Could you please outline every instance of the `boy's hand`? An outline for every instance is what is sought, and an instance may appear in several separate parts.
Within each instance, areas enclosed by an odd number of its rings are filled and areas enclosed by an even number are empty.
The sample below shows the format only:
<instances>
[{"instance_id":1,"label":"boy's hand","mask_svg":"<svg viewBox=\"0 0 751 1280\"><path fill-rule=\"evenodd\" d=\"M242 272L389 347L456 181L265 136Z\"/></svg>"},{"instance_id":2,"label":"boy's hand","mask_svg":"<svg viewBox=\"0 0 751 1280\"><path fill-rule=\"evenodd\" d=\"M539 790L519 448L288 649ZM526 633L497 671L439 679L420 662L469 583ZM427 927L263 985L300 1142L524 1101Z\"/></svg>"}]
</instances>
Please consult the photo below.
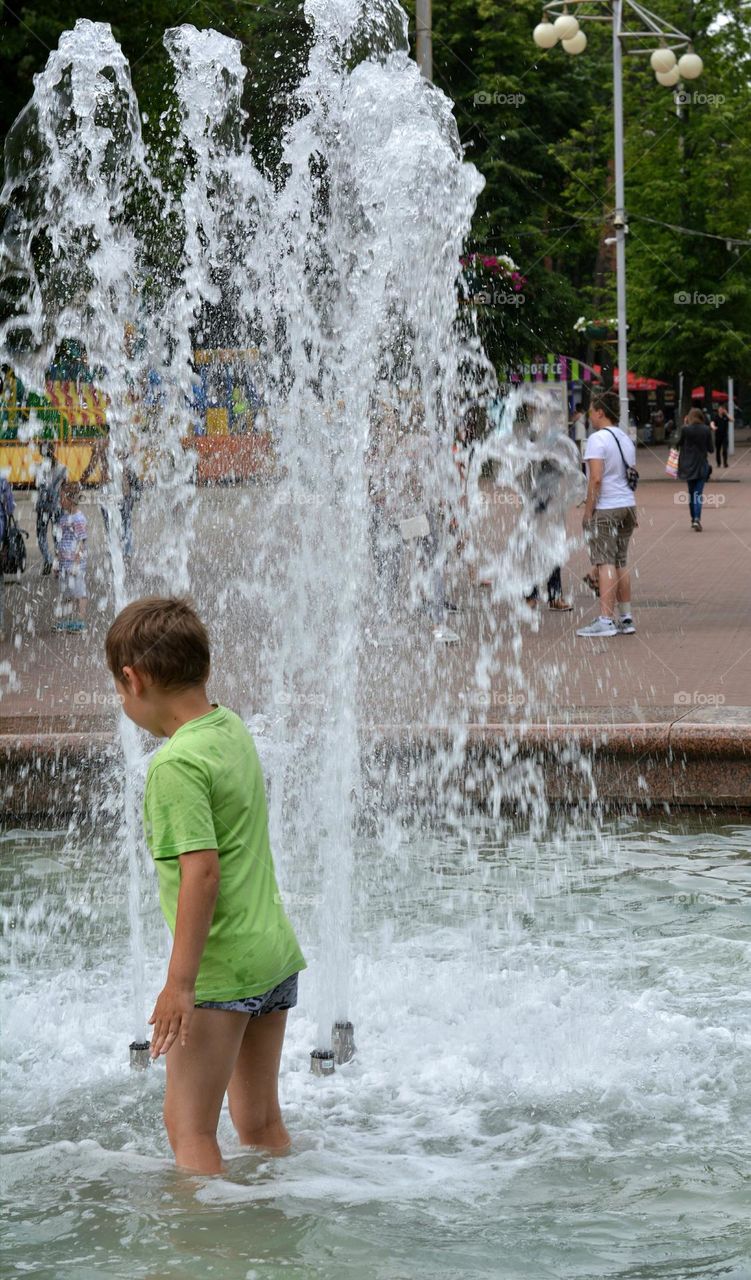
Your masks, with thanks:
<instances>
[{"instance_id":1,"label":"boy's hand","mask_svg":"<svg viewBox=\"0 0 751 1280\"><path fill-rule=\"evenodd\" d=\"M167 1053L178 1037L182 1046L187 1043L188 1033L195 1006L195 988L182 987L172 984L168 981L158 997L149 1022L154 1028L150 1049L152 1060Z\"/></svg>"}]
</instances>

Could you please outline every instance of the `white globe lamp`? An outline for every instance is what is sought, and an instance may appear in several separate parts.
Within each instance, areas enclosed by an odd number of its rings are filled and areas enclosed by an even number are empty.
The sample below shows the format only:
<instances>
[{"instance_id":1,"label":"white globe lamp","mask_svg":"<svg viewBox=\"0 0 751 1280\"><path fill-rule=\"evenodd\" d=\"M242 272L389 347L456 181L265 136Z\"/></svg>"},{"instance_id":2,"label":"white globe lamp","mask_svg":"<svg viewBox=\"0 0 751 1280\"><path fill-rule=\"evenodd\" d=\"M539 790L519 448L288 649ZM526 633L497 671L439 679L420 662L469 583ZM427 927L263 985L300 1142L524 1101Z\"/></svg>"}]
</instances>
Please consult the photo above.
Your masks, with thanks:
<instances>
[{"instance_id":1,"label":"white globe lamp","mask_svg":"<svg viewBox=\"0 0 751 1280\"><path fill-rule=\"evenodd\" d=\"M691 52L683 55L678 62L678 70L681 78L688 80L692 80L697 78L702 74L703 68L703 60L696 54Z\"/></svg>"},{"instance_id":2,"label":"white globe lamp","mask_svg":"<svg viewBox=\"0 0 751 1280\"><path fill-rule=\"evenodd\" d=\"M562 40L562 48L569 54L574 55L582 53L586 49L587 43L587 37L583 31L579 30L571 39L566 39Z\"/></svg>"},{"instance_id":3,"label":"white globe lamp","mask_svg":"<svg viewBox=\"0 0 751 1280\"><path fill-rule=\"evenodd\" d=\"M650 58L650 65L655 73L667 73L673 70L676 65L676 57L673 51L667 48L660 48L653 51Z\"/></svg>"},{"instance_id":4,"label":"white globe lamp","mask_svg":"<svg viewBox=\"0 0 751 1280\"><path fill-rule=\"evenodd\" d=\"M563 40L571 39L576 35L579 30L579 24L577 19L572 15L565 13L555 19L553 25L557 38Z\"/></svg>"},{"instance_id":5,"label":"white globe lamp","mask_svg":"<svg viewBox=\"0 0 751 1280\"><path fill-rule=\"evenodd\" d=\"M534 28L533 35L533 39L537 46L542 49L550 49L556 44L558 37L553 24L548 21L543 21Z\"/></svg>"},{"instance_id":6,"label":"white globe lamp","mask_svg":"<svg viewBox=\"0 0 751 1280\"><path fill-rule=\"evenodd\" d=\"M668 71L656 73L656 79L659 84L668 87L673 87L680 81L680 73L677 66Z\"/></svg>"}]
</instances>

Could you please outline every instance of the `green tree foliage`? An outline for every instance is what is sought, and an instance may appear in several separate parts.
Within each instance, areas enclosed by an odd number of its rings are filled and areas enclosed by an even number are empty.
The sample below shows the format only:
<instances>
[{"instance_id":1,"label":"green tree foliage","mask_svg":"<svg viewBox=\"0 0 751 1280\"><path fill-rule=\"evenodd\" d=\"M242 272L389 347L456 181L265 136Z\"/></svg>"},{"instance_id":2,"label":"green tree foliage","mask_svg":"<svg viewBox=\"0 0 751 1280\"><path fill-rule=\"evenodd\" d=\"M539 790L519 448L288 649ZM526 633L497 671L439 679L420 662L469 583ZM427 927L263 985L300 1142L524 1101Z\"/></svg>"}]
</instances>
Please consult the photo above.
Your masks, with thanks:
<instances>
[{"instance_id":1,"label":"green tree foliage","mask_svg":"<svg viewBox=\"0 0 751 1280\"><path fill-rule=\"evenodd\" d=\"M451 5L434 3L434 80L454 100L457 119L467 155L486 177L486 187L479 200L472 249L489 254L509 253L527 279L523 307L510 303L479 312L479 323L486 346L498 368L519 358L572 347L572 325L582 309L581 292L589 284L590 260L586 238L559 198L566 181L575 179L564 163L561 146L594 101L595 93L584 60L538 50L532 40L532 31L541 14L538 0L520 0L512 5L493 0L452 0Z\"/></svg>"},{"instance_id":2,"label":"green tree foliage","mask_svg":"<svg viewBox=\"0 0 751 1280\"><path fill-rule=\"evenodd\" d=\"M749 123L751 119L750 40L740 4L703 0L661 0L658 13L691 36L706 65L701 79L684 83L677 91L656 85L645 57L626 58L624 73L626 204L630 228L627 244L629 366L640 373L670 378L683 370L688 393L692 385L716 385L729 374L747 380L751 377L751 245L732 241L751 241L751 166L749 162ZM605 79L601 96L564 142L564 161L572 171L586 171L588 184L606 193L603 204L611 206L614 198L610 165L612 117L609 80ZM602 247L603 227L589 231L589 252L596 254L587 312L614 313L615 279L612 268L599 275L597 268L609 255ZM579 183L567 182L561 195L564 203L576 217L585 217L591 208ZM600 66L606 67L606 49L601 50Z\"/></svg>"},{"instance_id":3,"label":"green tree foliage","mask_svg":"<svg viewBox=\"0 0 751 1280\"><path fill-rule=\"evenodd\" d=\"M575 317L615 314L614 253L606 243L614 201L611 27L587 22L588 50L571 58L559 47L538 52L530 37L541 10L533 0L508 5L496 0L456 0L450 5L434 4L434 79L453 98L466 151L488 180L475 220L476 249L511 253L528 279L523 314L499 308L478 317L486 344L498 366L511 357L560 350L590 358L598 352L571 331ZM673 90L657 86L645 55L625 58L626 205L630 220L627 259L630 368L669 379L683 369L687 382L708 385L728 375L751 378L751 252L748 245L728 245L725 239L751 240L751 165L749 161L749 125L751 121L750 36L742 0L661 0L658 13L691 36L706 65L702 78L683 86L689 98L677 105ZM706 235L687 235L660 224L666 223Z\"/></svg>"}]
</instances>

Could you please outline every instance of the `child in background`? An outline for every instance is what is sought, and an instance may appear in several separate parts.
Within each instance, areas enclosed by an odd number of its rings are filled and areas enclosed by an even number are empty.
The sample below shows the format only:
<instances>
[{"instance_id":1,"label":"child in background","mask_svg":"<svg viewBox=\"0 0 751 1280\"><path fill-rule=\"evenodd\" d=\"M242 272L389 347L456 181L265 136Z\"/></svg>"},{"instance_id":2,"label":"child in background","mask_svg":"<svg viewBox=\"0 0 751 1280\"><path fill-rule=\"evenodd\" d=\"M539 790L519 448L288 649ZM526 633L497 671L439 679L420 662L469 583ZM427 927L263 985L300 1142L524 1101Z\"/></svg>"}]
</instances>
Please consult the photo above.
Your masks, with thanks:
<instances>
[{"instance_id":1,"label":"child in background","mask_svg":"<svg viewBox=\"0 0 751 1280\"><path fill-rule=\"evenodd\" d=\"M281 903L269 841L264 781L253 740L242 720L229 710L209 702L206 691L210 662L208 633L192 607L183 599L151 597L130 603L116 618L107 634L105 655L126 715L140 727L168 740L150 761L144 799L145 837L156 864L161 908L174 939L165 985L152 1012L151 1057L166 1055L165 1125L178 1166L209 1175L223 1170L216 1134L223 1098L228 1093L230 1115L241 1142L279 1156L290 1147L278 1100L278 1075L288 1010L297 1004L297 978L306 964Z\"/></svg>"},{"instance_id":2,"label":"child in background","mask_svg":"<svg viewBox=\"0 0 751 1280\"><path fill-rule=\"evenodd\" d=\"M87 603L86 580L88 527L86 517L79 508L80 485L66 482L61 486L60 497L62 512L59 523L59 535L57 551L61 601L63 615L55 626L55 631L74 632L83 632L86 628L85 616Z\"/></svg>"}]
</instances>

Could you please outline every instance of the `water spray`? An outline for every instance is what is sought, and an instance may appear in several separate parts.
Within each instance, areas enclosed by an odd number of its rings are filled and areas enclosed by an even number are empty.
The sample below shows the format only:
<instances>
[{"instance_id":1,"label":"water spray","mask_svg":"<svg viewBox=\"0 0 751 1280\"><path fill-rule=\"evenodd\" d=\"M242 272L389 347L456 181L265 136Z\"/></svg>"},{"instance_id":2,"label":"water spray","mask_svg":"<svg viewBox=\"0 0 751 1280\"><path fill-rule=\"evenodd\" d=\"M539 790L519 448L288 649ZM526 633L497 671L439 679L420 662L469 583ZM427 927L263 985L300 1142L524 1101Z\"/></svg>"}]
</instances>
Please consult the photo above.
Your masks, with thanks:
<instances>
[{"instance_id":1,"label":"water spray","mask_svg":"<svg viewBox=\"0 0 751 1280\"><path fill-rule=\"evenodd\" d=\"M144 1070L148 1068L150 1064L150 1045L148 1041L132 1041L129 1046L129 1057L131 1069Z\"/></svg>"}]
</instances>

